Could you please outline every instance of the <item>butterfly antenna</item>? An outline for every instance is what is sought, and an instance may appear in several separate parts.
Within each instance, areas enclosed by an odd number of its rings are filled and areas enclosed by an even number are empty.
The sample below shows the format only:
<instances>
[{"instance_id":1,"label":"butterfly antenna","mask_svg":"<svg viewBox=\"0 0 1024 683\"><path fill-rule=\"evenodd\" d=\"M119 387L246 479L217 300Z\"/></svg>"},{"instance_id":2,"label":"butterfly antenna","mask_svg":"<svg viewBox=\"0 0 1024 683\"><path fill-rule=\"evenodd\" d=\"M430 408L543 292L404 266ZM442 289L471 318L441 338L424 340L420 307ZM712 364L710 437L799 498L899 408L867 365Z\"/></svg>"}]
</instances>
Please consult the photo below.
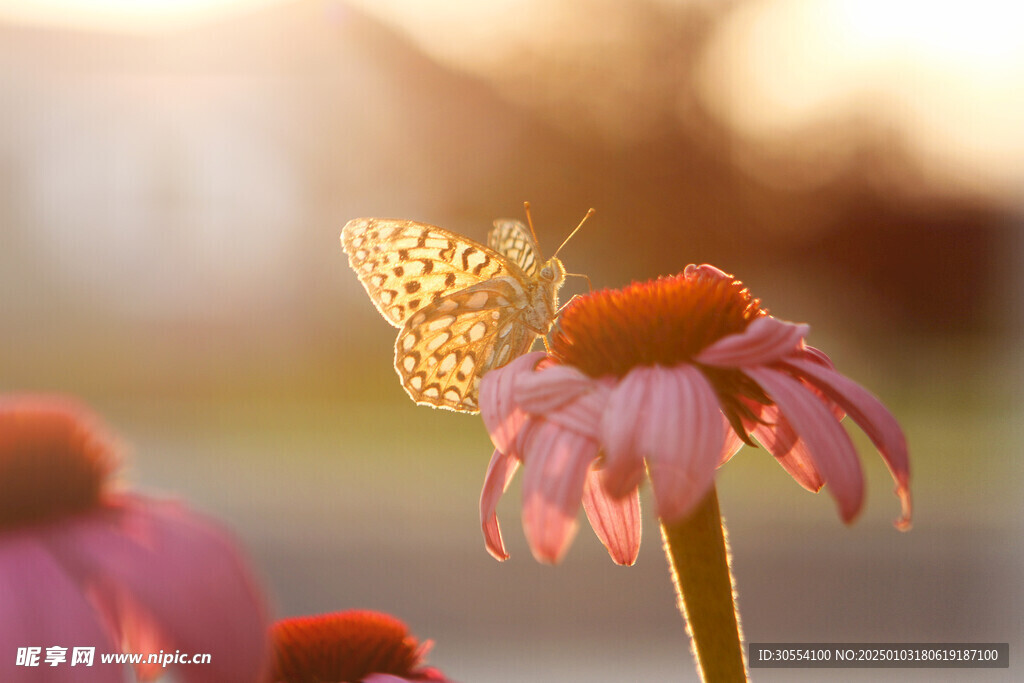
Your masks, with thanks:
<instances>
[{"instance_id":1,"label":"butterfly antenna","mask_svg":"<svg viewBox=\"0 0 1024 683\"><path fill-rule=\"evenodd\" d=\"M533 238L534 244L538 243L537 235L536 235L530 211L530 204L528 201L524 201L524 209L525 211L529 229Z\"/></svg>"},{"instance_id":2,"label":"butterfly antenna","mask_svg":"<svg viewBox=\"0 0 1024 683\"><path fill-rule=\"evenodd\" d=\"M590 208L577 226L556 250L553 255L552 258L556 257L562 248L580 229L589 217L590 218L595 212L594 208Z\"/></svg>"}]
</instances>

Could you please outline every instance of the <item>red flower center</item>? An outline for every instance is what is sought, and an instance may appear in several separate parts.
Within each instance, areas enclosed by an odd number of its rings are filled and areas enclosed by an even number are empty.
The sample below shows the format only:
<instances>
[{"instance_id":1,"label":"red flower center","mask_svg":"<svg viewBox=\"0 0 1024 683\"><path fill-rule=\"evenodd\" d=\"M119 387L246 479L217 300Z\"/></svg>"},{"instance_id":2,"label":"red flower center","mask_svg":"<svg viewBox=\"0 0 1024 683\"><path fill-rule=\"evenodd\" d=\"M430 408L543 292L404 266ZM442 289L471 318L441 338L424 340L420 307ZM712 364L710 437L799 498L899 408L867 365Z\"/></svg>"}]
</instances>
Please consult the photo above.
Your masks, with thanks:
<instances>
[{"instance_id":1,"label":"red flower center","mask_svg":"<svg viewBox=\"0 0 1024 683\"><path fill-rule=\"evenodd\" d=\"M709 267L689 266L683 274L634 284L619 290L603 290L575 299L563 312L552 336L552 352L559 362L574 366L593 377L612 375L622 378L632 367L660 365L668 367L691 361L694 355L722 337L743 331L751 321L766 313L742 282Z\"/></svg>"},{"instance_id":2,"label":"red flower center","mask_svg":"<svg viewBox=\"0 0 1024 683\"><path fill-rule=\"evenodd\" d=\"M0 399L0 494L0 529L46 520L88 509L100 503L106 482L115 465L113 442L96 418L83 407L68 399L41 397L8 397Z\"/></svg>"},{"instance_id":3,"label":"red flower center","mask_svg":"<svg viewBox=\"0 0 1024 683\"><path fill-rule=\"evenodd\" d=\"M376 672L408 677L421 660L422 648L400 620L385 614L369 611L354 610L316 616L291 618L277 622L270 631L274 652L274 666L271 680L276 683L355 683Z\"/></svg>"}]
</instances>

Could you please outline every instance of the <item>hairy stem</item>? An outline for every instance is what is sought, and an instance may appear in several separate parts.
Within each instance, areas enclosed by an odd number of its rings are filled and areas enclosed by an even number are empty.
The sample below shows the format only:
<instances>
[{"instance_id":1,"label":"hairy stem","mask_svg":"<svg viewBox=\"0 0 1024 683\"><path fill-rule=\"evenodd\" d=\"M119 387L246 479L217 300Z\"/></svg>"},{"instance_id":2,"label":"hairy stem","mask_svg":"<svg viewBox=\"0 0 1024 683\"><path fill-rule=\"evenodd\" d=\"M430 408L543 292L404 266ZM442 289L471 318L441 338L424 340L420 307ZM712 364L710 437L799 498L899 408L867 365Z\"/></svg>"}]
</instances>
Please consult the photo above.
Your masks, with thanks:
<instances>
[{"instance_id":1,"label":"hairy stem","mask_svg":"<svg viewBox=\"0 0 1024 683\"><path fill-rule=\"evenodd\" d=\"M733 587L725 528L720 514L716 490L712 489L689 517L672 523L662 522L661 528L665 547L678 597L678 605L687 625L699 673L704 681L715 682L747 681L738 615L734 601Z\"/></svg>"}]
</instances>

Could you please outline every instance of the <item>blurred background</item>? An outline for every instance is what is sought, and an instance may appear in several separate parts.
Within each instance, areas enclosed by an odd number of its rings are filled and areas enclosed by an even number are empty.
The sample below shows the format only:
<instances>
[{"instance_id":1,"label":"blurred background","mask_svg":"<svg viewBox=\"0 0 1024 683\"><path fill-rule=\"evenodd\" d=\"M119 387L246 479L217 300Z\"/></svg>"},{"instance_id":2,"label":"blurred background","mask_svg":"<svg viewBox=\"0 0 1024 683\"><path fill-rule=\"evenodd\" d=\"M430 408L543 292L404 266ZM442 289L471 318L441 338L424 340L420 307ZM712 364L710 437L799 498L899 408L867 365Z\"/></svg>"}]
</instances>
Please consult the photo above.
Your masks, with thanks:
<instances>
[{"instance_id":1,"label":"blurred background","mask_svg":"<svg viewBox=\"0 0 1024 683\"><path fill-rule=\"evenodd\" d=\"M376 314L339 247L339 230L353 216L401 217L434 223L483 241L494 217L522 217L522 200L531 200L542 247L550 253L592 205L598 213L560 255L570 271L588 273L595 287L620 286L708 261L742 278L775 316L812 323L811 343L829 352L841 370L877 393L903 422L911 448L916 527L903 535L890 525L900 511L882 461L852 425L867 473L868 499L856 525L842 526L829 496L807 494L761 451L745 449L719 473L719 492L730 533L745 636L750 642L1011 642L1011 659L1024 641L1022 591L1021 334L1024 323L1024 11L1004 2L940 3L852 0L434 1L0 0L0 383L5 391L68 391L94 404L132 446L126 478L143 487L186 499L234 528L263 578L279 616L361 607L391 611L437 644L429 660L462 682L691 680L696 677L651 514L636 567L615 567L585 524L565 562L556 569L535 564L522 538L517 481L499 509L512 559L500 565L484 551L476 505L491 447L480 419L414 406L391 368L395 331ZM755 680L877 680L877 671L754 670ZM1013 680L1013 670L984 672L900 671L909 680Z\"/></svg>"}]
</instances>

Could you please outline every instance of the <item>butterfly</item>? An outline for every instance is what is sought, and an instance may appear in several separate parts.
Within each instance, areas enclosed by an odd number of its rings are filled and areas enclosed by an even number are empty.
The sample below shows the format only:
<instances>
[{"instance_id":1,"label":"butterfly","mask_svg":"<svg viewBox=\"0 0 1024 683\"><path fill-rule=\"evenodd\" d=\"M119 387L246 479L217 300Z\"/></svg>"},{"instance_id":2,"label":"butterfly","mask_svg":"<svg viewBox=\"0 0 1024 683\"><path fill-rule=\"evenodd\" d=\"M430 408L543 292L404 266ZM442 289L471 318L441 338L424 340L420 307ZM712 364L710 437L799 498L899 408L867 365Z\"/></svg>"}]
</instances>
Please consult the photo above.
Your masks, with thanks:
<instances>
[{"instance_id":1,"label":"butterfly","mask_svg":"<svg viewBox=\"0 0 1024 683\"><path fill-rule=\"evenodd\" d=\"M341 242L349 262L376 308L388 322L400 329L395 346L395 368L407 393L418 404L476 414L480 377L528 351L538 336L547 334L558 313L558 294L567 274L557 255L560 247L550 259L541 260L527 204L526 209L529 229L517 220L503 219L495 221L485 246L463 236L432 225L402 219L355 218L342 229ZM592 208L563 244L569 240L593 212Z\"/></svg>"}]
</instances>

